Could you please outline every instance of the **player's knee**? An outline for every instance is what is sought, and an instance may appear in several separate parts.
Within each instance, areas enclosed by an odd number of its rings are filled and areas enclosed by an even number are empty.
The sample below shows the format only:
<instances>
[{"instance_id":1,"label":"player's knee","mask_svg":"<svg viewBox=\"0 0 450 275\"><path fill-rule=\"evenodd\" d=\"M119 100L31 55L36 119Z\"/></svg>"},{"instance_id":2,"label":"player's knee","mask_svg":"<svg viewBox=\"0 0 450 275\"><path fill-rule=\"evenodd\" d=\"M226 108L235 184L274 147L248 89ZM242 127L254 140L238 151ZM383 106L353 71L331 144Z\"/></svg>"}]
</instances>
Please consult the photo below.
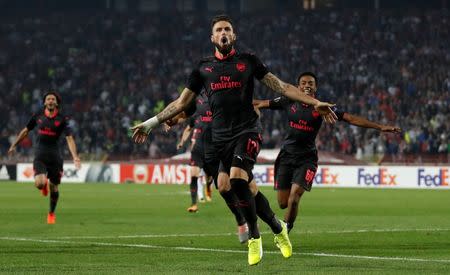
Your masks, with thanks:
<instances>
[{"instance_id":1,"label":"player's knee","mask_svg":"<svg viewBox=\"0 0 450 275\"><path fill-rule=\"evenodd\" d=\"M190 170L191 176L199 177L200 173L200 168L197 166L191 166L191 169Z\"/></svg>"},{"instance_id":2,"label":"player's knee","mask_svg":"<svg viewBox=\"0 0 450 275\"><path fill-rule=\"evenodd\" d=\"M50 183L49 188L50 186L50 192L58 192L58 185Z\"/></svg>"},{"instance_id":3,"label":"player's knee","mask_svg":"<svg viewBox=\"0 0 450 275\"><path fill-rule=\"evenodd\" d=\"M258 192L259 191L257 186L255 180L252 180L249 184L249 186L253 196L256 196Z\"/></svg>"},{"instance_id":4,"label":"player's knee","mask_svg":"<svg viewBox=\"0 0 450 275\"><path fill-rule=\"evenodd\" d=\"M288 205L288 203L284 201L278 201L278 204L281 209L286 209Z\"/></svg>"},{"instance_id":5,"label":"player's knee","mask_svg":"<svg viewBox=\"0 0 450 275\"><path fill-rule=\"evenodd\" d=\"M227 174L223 173L219 173L218 178L218 188L219 192L226 192L232 189L230 184L229 177Z\"/></svg>"},{"instance_id":6,"label":"player's knee","mask_svg":"<svg viewBox=\"0 0 450 275\"><path fill-rule=\"evenodd\" d=\"M229 187L224 186L219 184L218 189L219 192L222 193L227 192L231 190L231 187L227 186Z\"/></svg>"},{"instance_id":7,"label":"player's knee","mask_svg":"<svg viewBox=\"0 0 450 275\"><path fill-rule=\"evenodd\" d=\"M288 206L288 201L287 197L283 196L284 197L279 197L278 200L278 204L281 209L286 209Z\"/></svg>"},{"instance_id":8,"label":"player's knee","mask_svg":"<svg viewBox=\"0 0 450 275\"><path fill-rule=\"evenodd\" d=\"M253 178L252 172L253 166L254 165L253 162L243 157L239 156L234 156L232 162L231 166L239 168L243 170L247 173L248 180L251 181Z\"/></svg>"},{"instance_id":9,"label":"player's knee","mask_svg":"<svg viewBox=\"0 0 450 275\"><path fill-rule=\"evenodd\" d=\"M278 204L281 209L286 209L288 206L289 196L290 194L289 190L286 190L282 189L277 191L277 198Z\"/></svg>"},{"instance_id":10,"label":"player's knee","mask_svg":"<svg viewBox=\"0 0 450 275\"><path fill-rule=\"evenodd\" d=\"M43 189L45 187L45 183L39 182L35 182L35 187L39 189Z\"/></svg>"},{"instance_id":11,"label":"player's knee","mask_svg":"<svg viewBox=\"0 0 450 275\"><path fill-rule=\"evenodd\" d=\"M300 199L305 192L306 191L301 185L297 185L295 183L292 187L290 196L296 199L297 201L300 200Z\"/></svg>"},{"instance_id":12,"label":"player's knee","mask_svg":"<svg viewBox=\"0 0 450 275\"><path fill-rule=\"evenodd\" d=\"M36 188L40 189L44 188L46 183L46 179L44 178L40 178L35 180L35 184Z\"/></svg>"}]
</instances>

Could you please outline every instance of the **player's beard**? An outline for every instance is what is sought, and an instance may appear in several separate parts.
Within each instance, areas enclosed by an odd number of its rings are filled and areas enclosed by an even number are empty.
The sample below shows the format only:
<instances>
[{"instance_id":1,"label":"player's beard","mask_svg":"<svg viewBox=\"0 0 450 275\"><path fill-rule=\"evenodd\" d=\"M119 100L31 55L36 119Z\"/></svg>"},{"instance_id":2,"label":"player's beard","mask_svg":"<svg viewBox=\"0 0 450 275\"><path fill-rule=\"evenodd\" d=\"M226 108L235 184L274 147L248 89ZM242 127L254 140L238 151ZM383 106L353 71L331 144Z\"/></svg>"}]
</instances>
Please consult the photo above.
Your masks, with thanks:
<instances>
[{"instance_id":1,"label":"player's beard","mask_svg":"<svg viewBox=\"0 0 450 275\"><path fill-rule=\"evenodd\" d=\"M231 51L233 49L234 41L230 41L227 39L228 44L227 42L226 44L222 43L222 45L219 43L214 43L215 46L218 51L223 55L228 55ZM222 37L221 40L223 39Z\"/></svg>"},{"instance_id":2,"label":"player's beard","mask_svg":"<svg viewBox=\"0 0 450 275\"><path fill-rule=\"evenodd\" d=\"M50 112L52 112L57 109L57 104L50 104L46 106L46 109Z\"/></svg>"}]
</instances>

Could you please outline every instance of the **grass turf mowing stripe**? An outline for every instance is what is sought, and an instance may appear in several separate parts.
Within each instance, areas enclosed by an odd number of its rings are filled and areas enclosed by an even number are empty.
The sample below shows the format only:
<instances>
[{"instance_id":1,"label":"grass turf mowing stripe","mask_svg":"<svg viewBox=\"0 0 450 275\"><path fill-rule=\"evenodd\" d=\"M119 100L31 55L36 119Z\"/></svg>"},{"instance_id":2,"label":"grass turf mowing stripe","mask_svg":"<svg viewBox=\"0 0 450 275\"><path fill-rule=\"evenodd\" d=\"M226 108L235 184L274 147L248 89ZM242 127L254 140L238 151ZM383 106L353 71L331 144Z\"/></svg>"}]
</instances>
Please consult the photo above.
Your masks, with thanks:
<instances>
[{"instance_id":1,"label":"grass turf mowing stripe","mask_svg":"<svg viewBox=\"0 0 450 275\"><path fill-rule=\"evenodd\" d=\"M52 239L62 239L60 240L69 239L111 239L146 238L160 238L183 237L199 237L232 236L236 235L236 233L195 233L188 233L186 234L154 234L132 235L106 236L71 236L55 237ZM450 229L442 228L429 228L415 229L409 228L411 229L372 229L350 230L323 231L311 231L291 232L290 234L331 234L363 233L374 233L407 232L431 232L450 231ZM273 232L265 231L260 234L270 234Z\"/></svg>"},{"instance_id":2,"label":"grass turf mowing stripe","mask_svg":"<svg viewBox=\"0 0 450 275\"><path fill-rule=\"evenodd\" d=\"M208 252L239 253L247 253L247 251L240 250L220 249L205 248L193 247L170 247L154 245L140 244L107 243L103 242L77 242L73 241L53 240L47 240L27 238L0 237L1 240L47 243L76 244L84 245L82 244L101 246L129 247L134 248L143 248L166 249L178 250L191 251ZM293 255L301 255L321 257L353 258L356 259L384 260L395 261L422 262L450 263L450 258L449 260L443 259L427 259L417 258L395 257L380 257L376 256L354 255L337 254L321 253L302 253L294 252ZM263 253L270 254L278 254L281 252L275 251L267 251L267 250Z\"/></svg>"}]
</instances>

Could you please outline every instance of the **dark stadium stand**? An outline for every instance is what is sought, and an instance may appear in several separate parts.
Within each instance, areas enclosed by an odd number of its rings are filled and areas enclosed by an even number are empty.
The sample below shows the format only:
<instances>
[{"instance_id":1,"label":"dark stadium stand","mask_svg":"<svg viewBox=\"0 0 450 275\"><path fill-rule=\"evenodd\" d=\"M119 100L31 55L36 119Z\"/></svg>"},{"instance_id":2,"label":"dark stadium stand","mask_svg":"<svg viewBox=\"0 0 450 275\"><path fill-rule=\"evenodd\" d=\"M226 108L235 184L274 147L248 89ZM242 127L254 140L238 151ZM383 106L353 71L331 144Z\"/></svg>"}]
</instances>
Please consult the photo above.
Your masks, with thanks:
<instances>
[{"instance_id":1,"label":"dark stadium stand","mask_svg":"<svg viewBox=\"0 0 450 275\"><path fill-rule=\"evenodd\" d=\"M0 150L4 161L7 149L20 128L24 126L31 114L41 108L41 97L45 91L52 88L58 90L63 96L65 112L72 115L71 125L74 129L79 150L85 159L109 159L162 158L177 154L175 146L181 127L167 134L160 129L155 131L146 147L132 144L127 129L136 121L143 120L163 108L166 103L177 97L196 59L211 52L208 36L208 17L193 13L175 14L168 16L154 14L114 13L75 13L38 16L0 17L0 87L1 95ZM450 100L449 46L448 10L411 10L399 14L394 9L375 12L357 10L304 12L286 13L274 20L272 16L253 13L234 17L240 38L237 49L254 51L280 79L294 83L298 74L306 70L316 72L319 77L319 97L334 102L342 109L378 122L398 125L405 130L401 136L379 134L375 131L350 127L344 123L323 127L318 138L319 151L345 154L358 159L372 161L383 155L386 162L405 160L412 156L414 162L425 154L433 155L435 160L447 155L450 150L449 136L450 126L449 112ZM283 113L264 113L262 117L264 128L264 147L270 149L280 147L285 128ZM22 143L17 157L23 159L31 158L32 138ZM258 84L255 98L271 98L275 95Z\"/></svg>"}]
</instances>

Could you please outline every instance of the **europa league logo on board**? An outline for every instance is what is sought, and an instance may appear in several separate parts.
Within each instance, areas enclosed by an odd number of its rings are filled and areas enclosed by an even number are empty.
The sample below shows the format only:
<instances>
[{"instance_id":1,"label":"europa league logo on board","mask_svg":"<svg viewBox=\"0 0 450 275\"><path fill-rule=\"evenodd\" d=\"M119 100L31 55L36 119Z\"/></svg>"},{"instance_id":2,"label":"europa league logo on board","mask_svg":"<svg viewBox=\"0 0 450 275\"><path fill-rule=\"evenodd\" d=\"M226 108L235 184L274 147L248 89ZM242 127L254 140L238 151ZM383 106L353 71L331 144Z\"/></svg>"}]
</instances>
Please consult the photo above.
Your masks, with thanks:
<instances>
[{"instance_id":1,"label":"europa league logo on board","mask_svg":"<svg viewBox=\"0 0 450 275\"><path fill-rule=\"evenodd\" d=\"M139 183L143 183L147 182L149 176L148 173L148 167L145 165L134 165L133 174L133 178L134 182Z\"/></svg>"}]
</instances>

